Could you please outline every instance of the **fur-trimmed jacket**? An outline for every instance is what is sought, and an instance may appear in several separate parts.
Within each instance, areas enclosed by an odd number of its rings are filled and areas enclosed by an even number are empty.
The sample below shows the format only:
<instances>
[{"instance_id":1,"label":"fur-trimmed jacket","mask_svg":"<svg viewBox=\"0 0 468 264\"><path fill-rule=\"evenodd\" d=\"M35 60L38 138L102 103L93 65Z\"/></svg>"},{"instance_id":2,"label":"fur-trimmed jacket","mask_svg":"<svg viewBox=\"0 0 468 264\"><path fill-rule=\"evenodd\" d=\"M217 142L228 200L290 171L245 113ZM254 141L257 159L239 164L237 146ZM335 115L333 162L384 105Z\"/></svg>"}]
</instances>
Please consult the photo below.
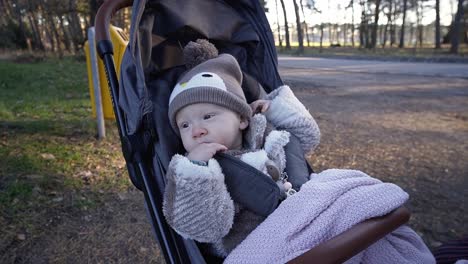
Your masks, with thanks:
<instances>
[{"instance_id":1,"label":"fur-trimmed jacket","mask_svg":"<svg viewBox=\"0 0 468 264\"><path fill-rule=\"evenodd\" d=\"M169 225L179 234L185 238L208 244L211 253L218 256L225 257L252 231L262 222L265 218L243 208L232 200L224 182L224 175L218 162L213 158L209 160L207 166L197 165L184 156L178 154L173 156L166 175L167 181L164 194L163 212ZM239 151L228 151L245 162L269 174L266 164L273 163L281 174L284 170L286 163L284 147L288 142L290 132L299 139L304 155L311 153L318 145L320 140L320 131L314 119L305 107L295 96L288 86L282 86L267 95L266 99L272 100L268 109L264 114L258 114L251 118L248 130L244 135L244 148ZM269 129L269 122L274 126L275 130Z\"/></svg>"}]
</instances>

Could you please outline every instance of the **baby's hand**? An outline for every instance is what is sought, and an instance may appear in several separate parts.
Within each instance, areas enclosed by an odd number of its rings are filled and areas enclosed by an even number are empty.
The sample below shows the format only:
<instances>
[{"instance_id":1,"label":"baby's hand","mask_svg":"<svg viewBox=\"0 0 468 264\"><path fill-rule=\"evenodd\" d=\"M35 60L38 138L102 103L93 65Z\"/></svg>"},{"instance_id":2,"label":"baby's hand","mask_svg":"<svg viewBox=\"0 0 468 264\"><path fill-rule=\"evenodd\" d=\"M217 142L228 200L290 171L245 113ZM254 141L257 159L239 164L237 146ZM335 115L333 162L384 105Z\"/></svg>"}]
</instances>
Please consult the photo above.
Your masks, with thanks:
<instances>
[{"instance_id":1,"label":"baby's hand","mask_svg":"<svg viewBox=\"0 0 468 264\"><path fill-rule=\"evenodd\" d=\"M191 150L187 156L188 159L196 161L203 161L207 162L210 159L219 151L224 151L228 148L221 144L215 143L203 143L196 146L192 151Z\"/></svg>"},{"instance_id":2,"label":"baby's hand","mask_svg":"<svg viewBox=\"0 0 468 264\"><path fill-rule=\"evenodd\" d=\"M260 99L262 100L257 100L251 103L250 106L254 114L259 113L263 113L267 111L270 105L271 100L266 100Z\"/></svg>"}]
</instances>

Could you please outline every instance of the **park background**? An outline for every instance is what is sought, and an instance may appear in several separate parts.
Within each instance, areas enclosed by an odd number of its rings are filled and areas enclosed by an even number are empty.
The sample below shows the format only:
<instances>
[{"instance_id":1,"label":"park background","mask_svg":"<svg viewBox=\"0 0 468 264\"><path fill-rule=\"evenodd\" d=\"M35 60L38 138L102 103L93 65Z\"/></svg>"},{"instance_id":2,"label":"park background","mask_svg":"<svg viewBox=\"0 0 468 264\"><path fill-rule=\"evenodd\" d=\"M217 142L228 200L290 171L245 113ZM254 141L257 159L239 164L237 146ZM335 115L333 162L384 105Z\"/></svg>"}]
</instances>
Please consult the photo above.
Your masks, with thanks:
<instances>
[{"instance_id":1,"label":"park background","mask_svg":"<svg viewBox=\"0 0 468 264\"><path fill-rule=\"evenodd\" d=\"M448 50L453 54L461 53L466 54L465 47L459 43L468 43L467 28L467 1L457 0L350 0L345 1L333 0L260 0L269 20L277 45L282 49L289 50L291 46L299 48L294 52L304 53L303 47L344 47L364 48L375 52L390 48L389 53L405 53L410 47L413 57L425 49L424 55L432 55L443 53ZM2 39L0 41L0 49L11 50L26 50L34 54L42 52L51 53L61 56L65 54L81 54L86 38L86 31L94 22L95 15L101 2L97 0L71 0L67 1L51 0L32 1L28 0L1 0L0 5L3 14L0 19ZM113 24L124 29L129 29L131 10L126 9L113 18ZM348 52L356 53L355 49ZM391 48L397 46L400 50Z\"/></svg>"}]
</instances>

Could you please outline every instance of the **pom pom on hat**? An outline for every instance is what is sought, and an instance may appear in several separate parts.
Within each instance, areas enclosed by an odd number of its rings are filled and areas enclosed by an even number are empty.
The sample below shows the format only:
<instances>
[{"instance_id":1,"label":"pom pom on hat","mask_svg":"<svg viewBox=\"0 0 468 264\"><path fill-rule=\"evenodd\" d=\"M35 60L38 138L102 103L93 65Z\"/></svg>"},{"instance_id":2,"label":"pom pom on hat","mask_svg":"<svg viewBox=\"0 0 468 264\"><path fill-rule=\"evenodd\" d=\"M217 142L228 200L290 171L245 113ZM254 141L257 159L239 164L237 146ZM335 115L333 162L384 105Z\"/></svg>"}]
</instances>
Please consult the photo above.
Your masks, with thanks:
<instances>
[{"instance_id":1,"label":"pom pom on hat","mask_svg":"<svg viewBox=\"0 0 468 264\"><path fill-rule=\"evenodd\" d=\"M183 59L187 69L191 69L196 66L210 59L218 57L218 51L214 45L208 41L204 39L199 39L194 42L190 41L183 49Z\"/></svg>"}]
</instances>

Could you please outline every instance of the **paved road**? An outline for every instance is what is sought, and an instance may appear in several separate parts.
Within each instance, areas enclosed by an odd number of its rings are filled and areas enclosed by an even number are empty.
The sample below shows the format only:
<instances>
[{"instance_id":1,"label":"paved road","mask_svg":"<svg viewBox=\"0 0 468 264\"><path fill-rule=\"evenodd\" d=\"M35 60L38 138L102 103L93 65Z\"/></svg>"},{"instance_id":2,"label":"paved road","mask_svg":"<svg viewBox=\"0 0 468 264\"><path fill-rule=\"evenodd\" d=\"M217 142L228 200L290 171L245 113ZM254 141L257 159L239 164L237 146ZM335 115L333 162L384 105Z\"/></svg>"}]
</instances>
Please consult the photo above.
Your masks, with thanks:
<instances>
[{"instance_id":1,"label":"paved road","mask_svg":"<svg viewBox=\"0 0 468 264\"><path fill-rule=\"evenodd\" d=\"M293 57L279 57L279 67L316 69L321 70L329 70L345 72L365 73L380 73L399 74L425 76L450 77L455 77L468 78L468 64L446 63L403 62L388 62L382 61L360 60L330 59L325 58Z\"/></svg>"},{"instance_id":2,"label":"paved road","mask_svg":"<svg viewBox=\"0 0 468 264\"><path fill-rule=\"evenodd\" d=\"M410 194L409 208L412 212L411 225L423 238L430 247L436 247L443 241L456 238L465 231L468 220L468 207L462 206L466 198L468 167L468 64L390 62L312 58L303 58L281 57L279 61L281 75L286 84L290 85L298 97L316 118L322 133L321 143L310 161L316 171L332 168L349 168L361 170L377 178L397 184Z\"/></svg>"}]
</instances>

